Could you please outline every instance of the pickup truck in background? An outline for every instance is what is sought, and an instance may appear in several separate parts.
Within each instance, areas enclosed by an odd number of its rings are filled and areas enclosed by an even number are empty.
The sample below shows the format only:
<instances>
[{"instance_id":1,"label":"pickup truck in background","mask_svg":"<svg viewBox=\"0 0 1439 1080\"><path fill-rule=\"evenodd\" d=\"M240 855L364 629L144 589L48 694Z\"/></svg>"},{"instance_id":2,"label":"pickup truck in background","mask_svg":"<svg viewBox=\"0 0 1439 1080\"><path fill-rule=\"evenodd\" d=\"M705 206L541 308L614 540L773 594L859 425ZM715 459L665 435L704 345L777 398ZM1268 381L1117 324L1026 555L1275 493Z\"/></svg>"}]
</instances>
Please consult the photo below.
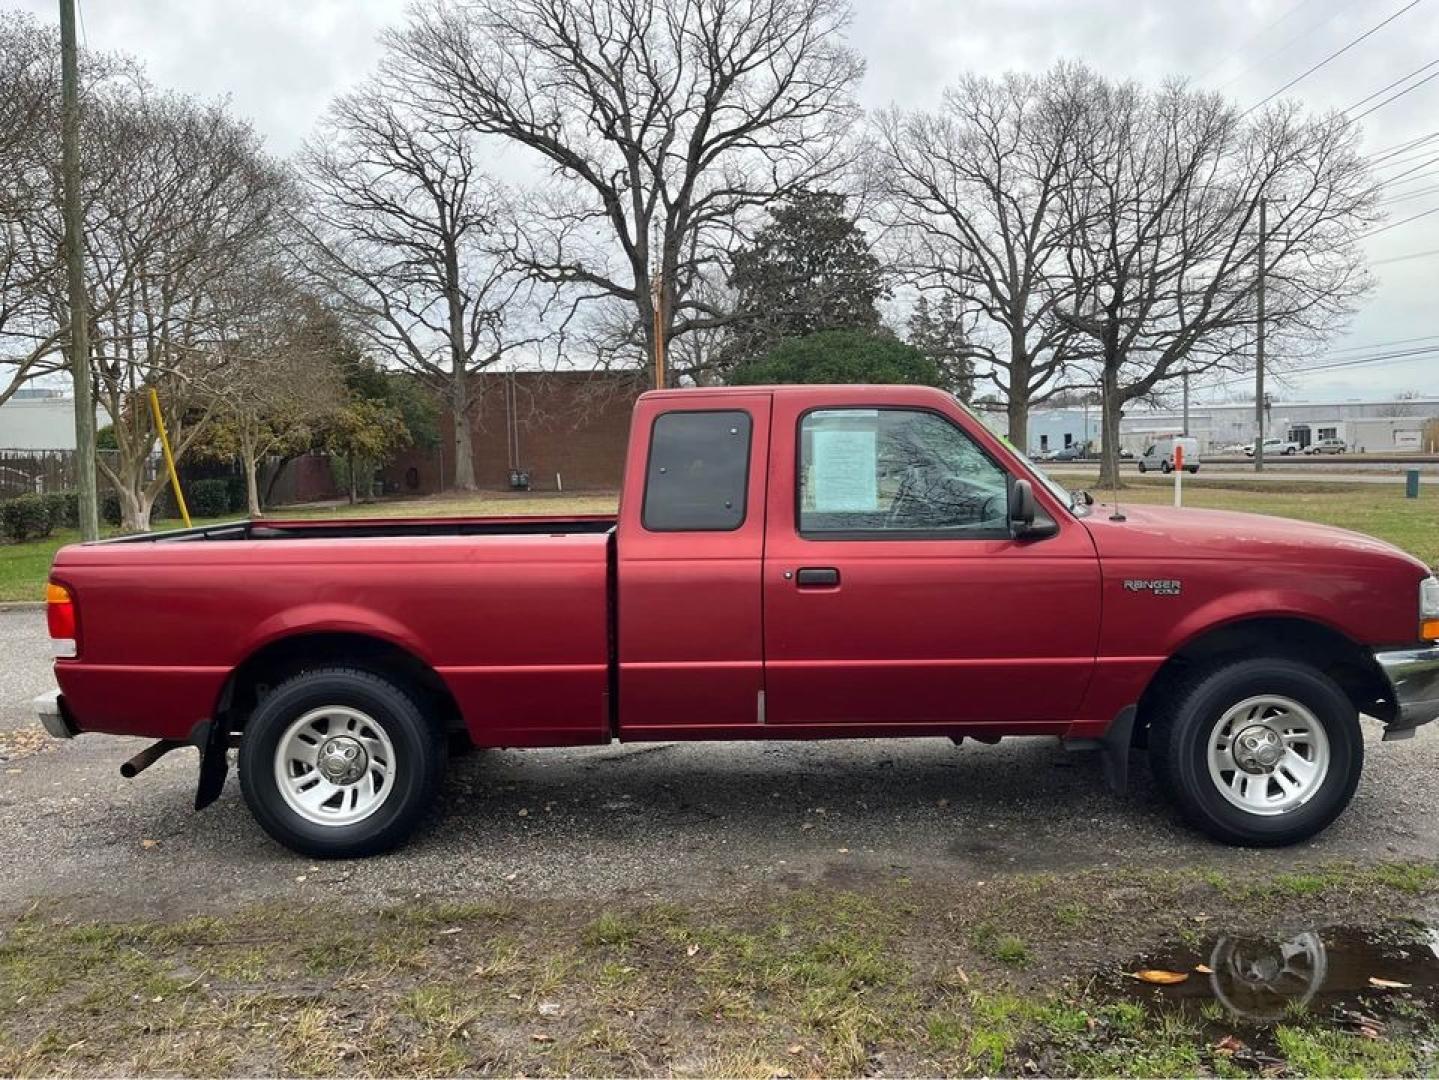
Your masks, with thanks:
<instances>
[{"instance_id":1,"label":"pickup truck in background","mask_svg":"<svg viewBox=\"0 0 1439 1080\"><path fill-rule=\"evenodd\" d=\"M1008 735L1048 736L1100 754L1109 783L1122 791L1134 747L1146 749L1161 788L1193 823L1223 841L1256 846L1295 843L1328 826L1351 800L1363 765L1362 711L1399 739L1439 715L1439 584L1422 563L1382 541L1338 529L1256 515L1149 507L1101 508L1055 484L949 395L919 386L679 389L645 394L636 404L618 516L245 522L65 547L55 558L48 594L58 691L36 701L42 723L59 738L97 731L159 740L121 767L130 776L177 746L199 750L198 808L219 795L235 748L243 796L262 827L288 847L317 857L370 855L401 843L435 798L453 739L483 747L558 747L626 741L938 736L991 742Z\"/></svg>"}]
</instances>

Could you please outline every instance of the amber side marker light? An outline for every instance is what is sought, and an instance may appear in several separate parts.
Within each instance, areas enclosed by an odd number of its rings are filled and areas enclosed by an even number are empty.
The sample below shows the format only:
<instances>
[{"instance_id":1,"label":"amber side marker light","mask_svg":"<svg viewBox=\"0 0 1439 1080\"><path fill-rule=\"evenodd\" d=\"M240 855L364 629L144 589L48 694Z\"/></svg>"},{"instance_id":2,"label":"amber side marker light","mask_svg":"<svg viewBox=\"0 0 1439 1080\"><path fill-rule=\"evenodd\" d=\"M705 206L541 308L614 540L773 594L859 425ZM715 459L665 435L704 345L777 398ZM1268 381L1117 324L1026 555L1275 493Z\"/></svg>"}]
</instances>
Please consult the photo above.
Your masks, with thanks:
<instances>
[{"instance_id":1,"label":"amber side marker light","mask_svg":"<svg viewBox=\"0 0 1439 1080\"><path fill-rule=\"evenodd\" d=\"M1420 633L1421 639L1439 641L1439 619L1427 619L1421 623Z\"/></svg>"},{"instance_id":2,"label":"amber side marker light","mask_svg":"<svg viewBox=\"0 0 1439 1080\"><path fill-rule=\"evenodd\" d=\"M52 639L54 656L68 659L77 655L77 623L74 599L68 588L50 581L46 587L47 621L49 634Z\"/></svg>"}]
</instances>

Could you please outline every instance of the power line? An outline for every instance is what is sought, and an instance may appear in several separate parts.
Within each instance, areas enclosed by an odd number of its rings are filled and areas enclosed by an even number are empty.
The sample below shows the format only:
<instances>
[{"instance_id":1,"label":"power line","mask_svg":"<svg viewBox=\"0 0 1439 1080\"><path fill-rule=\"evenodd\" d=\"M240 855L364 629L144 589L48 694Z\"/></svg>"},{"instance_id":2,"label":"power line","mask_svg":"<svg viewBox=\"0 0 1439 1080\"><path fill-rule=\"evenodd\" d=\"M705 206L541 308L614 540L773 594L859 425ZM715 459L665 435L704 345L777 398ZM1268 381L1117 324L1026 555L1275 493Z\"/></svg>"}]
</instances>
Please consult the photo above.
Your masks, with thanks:
<instances>
[{"instance_id":1,"label":"power line","mask_svg":"<svg viewBox=\"0 0 1439 1080\"><path fill-rule=\"evenodd\" d=\"M1397 263L1439 255L1439 248L1371 261L1369 265L1374 266Z\"/></svg>"},{"instance_id":2,"label":"power line","mask_svg":"<svg viewBox=\"0 0 1439 1080\"><path fill-rule=\"evenodd\" d=\"M1259 67L1268 65L1270 61L1290 50L1293 46L1332 22L1347 8L1353 6L1354 0L1341 5L1324 18L1290 38L1283 44L1265 54L1259 59L1245 66L1234 76L1218 87L1221 91L1231 86L1245 75Z\"/></svg>"},{"instance_id":3,"label":"power line","mask_svg":"<svg viewBox=\"0 0 1439 1080\"><path fill-rule=\"evenodd\" d=\"M1424 181L1434 176L1439 176L1439 168L1431 171L1419 173L1405 178L1409 183ZM1391 181L1383 181L1379 186L1388 187L1391 185ZM1397 195L1402 193L1393 193Z\"/></svg>"},{"instance_id":4,"label":"power line","mask_svg":"<svg viewBox=\"0 0 1439 1080\"><path fill-rule=\"evenodd\" d=\"M1392 156L1405 153L1439 137L1439 129L1423 136L1407 139L1398 144L1375 152L1368 156L1373 163Z\"/></svg>"},{"instance_id":5,"label":"power line","mask_svg":"<svg viewBox=\"0 0 1439 1080\"><path fill-rule=\"evenodd\" d=\"M1362 367L1372 367L1413 362L1439 353L1439 345L1367 357L1354 358L1329 363L1306 366L1300 369L1275 374L1298 374L1307 375L1311 373ZM1213 390L1238 383L1247 383L1251 377L1248 373L1241 373L1196 387L1197 390Z\"/></svg>"},{"instance_id":6,"label":"power line","mask_svg":"<svg viewBox=\"0 0 1439 1080\"><path fill-rule=\"evenodd\" d=\"M1313 0L1300 0L1282 15L1266 24L1259 30L1245 39L1240 45L1226 53L1221 60L1196 78L1196 82L1203 82L1222 68L1232 59L1256 42L1271 30L1285 22L1298 11L1309 4ZM1304 37L1318 27L1322 22L1299 36ZM1252 64L1241 70L1241 75L1254 66ZM1289 43L1299 40L1298 36Z\"/></svg>"},{"instance_id":7,"label":"power line","mask_svg":"<svg viewBox=\"0 0 1439 1080\"><path fill-rule=\"evenodd\" d=\"M1355 238L1357 240L1364 240L1417 220L1424 218L1439 212L1439 207L1434 207L1411 216L1374 229Z\"/></svg>"},{"instance_id":8,"label":"power line","mask_svg":"<svg viewBox=\"0 0 1439 1080\"><path fill-rule=\"evenodd\" d=\"M1438 71L1404 89L1397 92L1388 98L1372 106L1364 112L1351 118L1351 122L1357 122L1362 119L1402 98L1439 76Z\"/></svg>"},{"instance_id":9,"label":"power line","mask_svg":"<svg viewBox=\"0 0 1439 1080\"><path fill-rule=\"evenodd\" d=\"M1330 349L1330 353L1340 353L1373 349L1380 349L1422 341L1439 340L1439 334L1402 339L1398 339L1381 342L1367 342L1356 345L1346 346Z\"/></svg>"},{"instance_id":10,"label":"power line","mask_svg":"<svg viewBox=\"0 0 1439 1080\"><path fill-rule=\"evenodd\" d=\"M1435 193L1439 193L1439 186L1433 186L1406 193L1396 195L1378 202L1375 206L1385 206L1404 201L1421 196Z\"/></svg>"},{"instance_id":11,"label":"power line","mask_svg":"<svg viewBox=\"0 0 1439 1080\"><path fill-rule=\"evenodd\" d=\"M1434 164L1439 164L1439 156L1435 156L1411 167L1404 171L1386 179L1383 183L1387 185L1395 183L1399 180L1409 176Z\"/></svg>"},{"instance_id":12,"label":"power line","mask_svg":"<svg viewBox=\"0 0 1439 1080\"><path fill-rule=\"evenodd\" d=\"M1379 90L1343 110L1347 113L1364 105L1439 63L1439 60L1432 60L1414 71L1392 82Z\"/></svg>"},{"instance_id":13,"label":"power line","mask_svg":"<svg viewBox=\"0 0 1439 1080\"><path fill-rule=\"evenodd\" d=\"M1290 89L1353 48L1422 2L1424 0L1410 0L1406 5L1377 24L1306 70L1253 106L1242 115L1247 116Z\"/></svg>"}]
</instances>

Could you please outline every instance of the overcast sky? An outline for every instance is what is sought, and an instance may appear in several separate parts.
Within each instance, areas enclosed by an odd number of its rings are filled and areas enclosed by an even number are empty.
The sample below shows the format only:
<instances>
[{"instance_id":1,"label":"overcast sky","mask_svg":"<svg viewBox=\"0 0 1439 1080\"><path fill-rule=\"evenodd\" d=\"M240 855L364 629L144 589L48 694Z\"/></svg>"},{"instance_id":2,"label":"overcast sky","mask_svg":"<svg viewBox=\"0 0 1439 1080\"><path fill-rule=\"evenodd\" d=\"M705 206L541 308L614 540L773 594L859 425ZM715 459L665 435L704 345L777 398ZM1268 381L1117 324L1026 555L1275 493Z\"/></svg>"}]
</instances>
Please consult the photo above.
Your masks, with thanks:
<instances>
[{"instance_id":1,"label":"overcast sky","mask_svg":"<svg viewBox=\"0 0 1439 1080\"><path fill-rule=\"evenodd\" d=\"M1413 0L856 0L851 40L868 62L860 97L867 107L928 107L961 72L1040 71L1062 57L1082 60L1105 74L1154 82L1177 75L1250 106L1409 4ZM80 0L84 41L94 48L123 50L144 60L155 83L207 97L227 96L281 155L293 151L310 132L330 98L362 77L376 62L378 32L403 18L407 0ZM1439 57L1439 0L1419 0L1414 6L1289 91L1315 109L1346 108ZM1386 351L1384 343L1439 333L1439 255L1375 265L1381 285L1335 346L1334 361ZM1415 391L1439 397L1439 358L1290 376L1279 392L1291 397L1341 398ZM1365 119L1365 148L1380 151L1439 129L1439 77ZM1435 163L1396 183L1392 193L1427 192L1386 207L1392 223L1439 205L1438 140L1379 173L1394 175L1433 157ZM1438 213L1365 242L1375 261L1439 248ZM19 0L18 7L55 19L55 0ZM1414 80L1439 72L1439 64Z\"/></svg>"}]
</instances>

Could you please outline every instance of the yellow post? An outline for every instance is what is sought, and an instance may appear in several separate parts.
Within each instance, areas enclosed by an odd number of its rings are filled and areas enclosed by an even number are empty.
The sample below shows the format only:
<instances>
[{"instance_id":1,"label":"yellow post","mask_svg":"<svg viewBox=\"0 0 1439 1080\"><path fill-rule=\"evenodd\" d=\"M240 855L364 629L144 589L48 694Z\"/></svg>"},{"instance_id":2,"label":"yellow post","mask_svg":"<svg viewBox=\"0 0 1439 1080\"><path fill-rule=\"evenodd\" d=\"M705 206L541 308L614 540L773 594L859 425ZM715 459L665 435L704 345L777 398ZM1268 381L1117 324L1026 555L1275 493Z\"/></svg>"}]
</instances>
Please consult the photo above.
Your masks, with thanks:
<instances>
[{"instance_id":1,"label":"yellow post","mask_svg":"<svg viewBox=\"0 0 1439 1080\"><path fill-rule=\"evenodd\" d=\"M157 392L153 386L149 391L149 398L152 414L160 440L164 458L182 520L188 529L191 525L191 521L181 488L174 462L172 451L164 423Z\"/></svg>"}]
</instances>

